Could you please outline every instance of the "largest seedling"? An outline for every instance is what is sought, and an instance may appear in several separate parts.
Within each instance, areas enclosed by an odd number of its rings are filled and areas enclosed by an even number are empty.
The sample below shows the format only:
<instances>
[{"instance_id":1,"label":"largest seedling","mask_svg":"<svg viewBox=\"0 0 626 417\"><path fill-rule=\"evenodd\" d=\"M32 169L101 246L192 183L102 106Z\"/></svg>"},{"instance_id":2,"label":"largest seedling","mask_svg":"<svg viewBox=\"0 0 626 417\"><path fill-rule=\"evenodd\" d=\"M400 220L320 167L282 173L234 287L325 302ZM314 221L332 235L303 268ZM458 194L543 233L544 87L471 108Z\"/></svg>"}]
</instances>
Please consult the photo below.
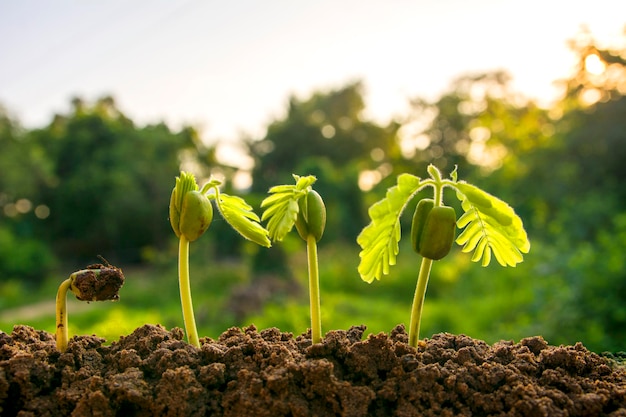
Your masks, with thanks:
<instances>
[{"instance_id":1,"label":"largest seedling","mask_svg":"<svg viewBox=\"0 0 626 417\"><path fill-rule=\"evenodd\" d=\"M409 328L409 344L417 347L424 298L433 262L443 258L448 254L453 243L455 225L464 231L454 240L463 247L462 252L472 252L472 262L482 260L482 265L486 267L494 256L500 265L513 267L523 261L523 254L529 251L530 245L521 220L507 203L469 183L457 180L456 167L448 179L442 179L440 171L431 164L428 169L430 178L421 179L411 174L400 174L396 185L388 190L385 197L370 207L368 212L371 221L358 236L357 241L361 248L358 271L362 279L369 283L389 273L390 266L395 265L401 236L400 217L410 201L424 188L431 187L433 191L433 200L418 203L414 215L411 232L413 249L422 257L411 313ZM464 212L457 220L453 208L443 206L443 192L446 187L454 190Z\"/></svg>"}]
</instances>

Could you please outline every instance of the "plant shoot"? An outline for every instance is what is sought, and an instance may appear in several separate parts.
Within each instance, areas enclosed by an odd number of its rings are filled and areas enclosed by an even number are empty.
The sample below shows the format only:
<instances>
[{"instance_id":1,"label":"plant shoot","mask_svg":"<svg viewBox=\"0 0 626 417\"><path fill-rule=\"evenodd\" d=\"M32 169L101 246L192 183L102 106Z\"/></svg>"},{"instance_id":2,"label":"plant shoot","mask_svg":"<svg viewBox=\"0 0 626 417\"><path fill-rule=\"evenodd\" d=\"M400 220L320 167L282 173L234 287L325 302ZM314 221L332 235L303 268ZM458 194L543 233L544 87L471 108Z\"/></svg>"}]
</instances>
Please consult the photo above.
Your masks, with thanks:
<instances>
[{"instance_id":1,"label":"plant shoot","mask_svg":"<svg viewBox=\"0 0 626 417\"><path fill-rule=\"evenodd\" d=\"M272 187L269 191L271 195L264 199L261 205L265 210L262 216L262 220L267 222L270 238L274 241L281 241L292 229L295 224L299 235L306 242L309 280L309 287L312 343L321 343L321 320L319 286L319 274L317 248L317 243L321 238L324 232L326 221L326 208L320 195L311 187L317 178L313 176L301 177L297 175L292 175L296 181L295 185L280 185Z\"/></svg>"},{"instance_id":2,"label":"plant shoot","mask_svg":"<svg viewBox=\"0 0 626 417\"><path fill-rule=\"evenodd\" d=\"M68 319L66 298L68 290L75 294L76 298L81 301L104 301L108 300L115 301L119 300L119 291L125 280L122 270L114 266L110 265L95 264L87 266L87 268L72 273L59 287L56 298L56 339L57 349L61 352L66 352L68 345Z\"/></svg>"},{"instance_id":3,"label":"plant shoot","mask_svg":"<svg viewBox=\"0 0 626 417\"><path fill-rule=\"evenodd\" d=\"M212 179L199 190L194 175L186 172L182 172L177 179L171 195L169 210L170 223L174 232L179 239L179 260L178 264L179 284L184 323L189 343L197 347L200 346L193 308L191 293L189 267L189 243L198 239L209 227L213 218L213 208L210 200L214 200L219 212L229 225L245 238L262 246L271 247L267 230L261 226L259 218L242 198L221 193L219 187L222 182Z\"/></svg>"},{"instance_id":4,"label":"plant shoot","mask_svg":"<svg viewBox=\"0 0 626 417\"><path fill-rule=\"evenodd\" d=\"M507 203L471 184L457 180L456 167L448 179L442 179L440 171L431 164L427 170L430 178L423 179L406 173L398 176L397 185L389 189L384 198L371 206L368 211L371 222L359 234L357 241L361 248L358 271L362 279L369 283L389 273L390 266L395 265L401 236L400 218L405 208L418 192L427 187L433 188L433 198L420 200L415 209L411 230L411 241L413 249L422 256L422 260L413 301L409 330L409 344L417 347L424 297L433 261L441 259L448 254L454 242L463 246L462 252L473 252L471 260L475 262L481 261L483 266L488 266L493 256L500 265L513 267L523 261L523 253L528 253L530 244L521 220ZM443 188L453 189L461 204L463 214L457 219L454 208L443 205ZM455 240L455 226L463 230Z\"/></svg>"}]
</instances>

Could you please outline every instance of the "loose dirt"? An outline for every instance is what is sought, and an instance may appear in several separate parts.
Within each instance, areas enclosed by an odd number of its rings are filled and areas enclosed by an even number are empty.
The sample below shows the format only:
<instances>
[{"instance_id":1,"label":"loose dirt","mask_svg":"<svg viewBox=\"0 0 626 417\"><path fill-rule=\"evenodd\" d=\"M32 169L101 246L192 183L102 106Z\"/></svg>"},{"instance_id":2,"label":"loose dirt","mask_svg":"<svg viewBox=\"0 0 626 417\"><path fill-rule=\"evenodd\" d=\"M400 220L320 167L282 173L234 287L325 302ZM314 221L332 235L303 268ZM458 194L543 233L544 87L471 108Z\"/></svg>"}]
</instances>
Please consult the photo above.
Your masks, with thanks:
<instances>
[{"instance_id":1,"label":"loose dirt","mask_svg":"<svg viewBox=\"0 0 626 417\"><path fill-rule=\"evenodd\" d=\"M160 326L146 325L110 344L95 336L74 336L64 354L56 350L53 334L18 324L11 334L0 333L0 415L8 416L331 416L626 416L626 369L615 362L589 351L582 345L555 347L539 337L525 338L518 343L501 342L490 345L463 335L439 334L423 341L417 349L408 346L405 328L399 325L389 334L370 335L363 341L364 326L329 332L322 343L312 345L309 333L294 337L275 328L259 331L254 327L229 329L216 340L204 338L200 349L185 343L181 329L167 330Z\"/></svg>"},{"instance_id":2,"label":"loose dirt","mask_svg":"<svg viewBox=\"0 0 626 417\"><path fill-rule=\"evenodd\" d=\"M71 289L75 294L77 299L84 301L96 301L119 300L118 292L124 283L125 279L121 269L110 265L94 264L87 267L87 269L79 271L72 275L74 278L72 284Z\"/></svg>"}]
</instances>

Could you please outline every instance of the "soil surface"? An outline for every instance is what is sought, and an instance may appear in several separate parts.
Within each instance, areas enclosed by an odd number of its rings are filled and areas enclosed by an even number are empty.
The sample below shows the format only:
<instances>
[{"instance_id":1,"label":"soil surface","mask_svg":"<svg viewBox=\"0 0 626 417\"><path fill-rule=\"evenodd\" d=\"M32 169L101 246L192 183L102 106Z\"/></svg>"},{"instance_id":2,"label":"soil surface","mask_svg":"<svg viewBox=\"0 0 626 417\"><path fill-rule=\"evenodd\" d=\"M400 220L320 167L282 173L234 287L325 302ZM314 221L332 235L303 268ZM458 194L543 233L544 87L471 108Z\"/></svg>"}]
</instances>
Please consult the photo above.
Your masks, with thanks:
<instances>
[{"instance_id":1,"label":"soil surface","mask_svg":"<svg viewBox=\"0 0 626 417\"><path fill-rule=\"evenodd\" d=\"M389 334L370 335L363 341L364 325L346 331L330 331L322 343L312 345L309 333L295 337L275 328L259 331L254 327L229 329L216 340L204 338L200 350L186 343L181 329L167 330L160 326L146 325L108 346L103 339L93 336L73 337L65 354L57 351L53 334L18 324L10 335L0 332L0 415L8 416L326 416L626 416L626 369L613 361L589 351L582 345L555 347L539 337L526 338L517 343L501 342L490 345L463 335L439 334L423 341L417 349L408 346L405 328L399 325Z\"/></svg>"}]
</instances>

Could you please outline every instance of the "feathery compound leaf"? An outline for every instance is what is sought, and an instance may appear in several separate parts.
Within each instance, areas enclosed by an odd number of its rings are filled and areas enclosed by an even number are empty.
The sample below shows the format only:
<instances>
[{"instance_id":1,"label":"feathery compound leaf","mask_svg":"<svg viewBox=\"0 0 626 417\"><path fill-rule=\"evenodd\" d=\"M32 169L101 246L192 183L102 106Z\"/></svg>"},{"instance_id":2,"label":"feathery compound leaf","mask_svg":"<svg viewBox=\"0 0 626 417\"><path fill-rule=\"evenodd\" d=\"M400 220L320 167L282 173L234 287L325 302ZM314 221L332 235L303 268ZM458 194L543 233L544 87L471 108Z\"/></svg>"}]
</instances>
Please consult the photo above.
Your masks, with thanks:
<instances>
[{"instance_id":1,"label":"feathery compound leaf","mask_svg":"<svg viewBox=\"0 0 626 417\"><path fill-rule=\"evenodd\" d=\"M455 241L460 245L464 245L462 251L467 253L474 251L471 260L476 262L482 259L482 265L486 266L490 263L492 255L496 258L497 262L503 266L514 266L523 261L523 253L528 253L530 246L522 221L507 203L473 185L460 181L454 185L457 191L457 197L461 202L464 213L457 221L457 227L464 229Z\"/></svg>"},{"instance_id":2,"label":"feathery compound leaf","mask_svg":"<svg viewBox=\"0 0 626 417\"><path fill-rule=\"evenodd\" d=\"M270 247L271 243L268 237L268 231L259 224L260 218L252 211L252 207L246 203L243 199L237 196L231 196L220 192L217 201L217 206L225 220L239 233L245 238L265 247Z\"/></svg>"},{"instance_id":3,"label":"feathery compound leaf","mask_svg":"<svg viewBox=\"0 0 626 417\"><path fill-rule=\"evenodd\" d=\"M296 182L294 185L280 185L270 188L269 192L271 195L264 199L261 204L261 208L265 208L261 218L262 221L268 221L267 225L270 239L274 241L280 241L290 232L294 225L299 211L298 200L308 192L312 184L316 182L316 177L311 175L304 177L293 175Z\"/></svg>"},{"instance_id":4,"label":"feathery compound leaf","mask_svg":"<svg viewBox=\"0 0 626 417\"><path fill-rule=\"evenodd\" d=\"M368 211L371 221L369 225L364 228L357 238L357 242L362 249L359 255L361 259L358 267L358 271L362 279L369 283L389 273L389 267L395 264L399 249L398 244L401 237L400 223L399 219L408 202L423 185L419 177L408 174L401 174L398 178L397 185L390 188L383 199L372 205Z\"/></svg>"}]
</instances>

